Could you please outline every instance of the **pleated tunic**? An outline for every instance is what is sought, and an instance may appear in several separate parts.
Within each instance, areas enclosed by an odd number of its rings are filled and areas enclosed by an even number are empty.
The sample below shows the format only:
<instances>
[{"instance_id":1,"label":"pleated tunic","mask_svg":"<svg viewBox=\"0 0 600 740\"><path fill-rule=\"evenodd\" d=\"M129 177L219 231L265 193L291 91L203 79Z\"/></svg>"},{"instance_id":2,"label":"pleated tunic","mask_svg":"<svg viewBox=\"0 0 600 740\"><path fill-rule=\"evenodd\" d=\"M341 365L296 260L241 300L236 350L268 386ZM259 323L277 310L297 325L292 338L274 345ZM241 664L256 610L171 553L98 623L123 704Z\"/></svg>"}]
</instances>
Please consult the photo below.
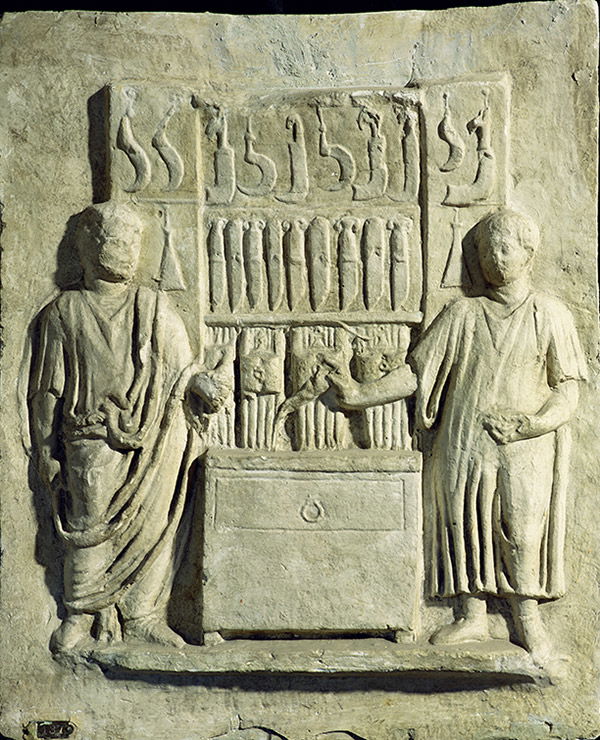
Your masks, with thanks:
<instances>
[{"instance_id":1,"label":"pleated tunic","mask_svg":"<svg viewBox=\"0 0 600 740\"><path fill-rule=\"evenodd\" d=\"M495 594L550 599L565 593L564 559L565 516L570 440L568 425L539 437L498 445L483 427L482 416L487 411L536 414L564 381L586 379L586 364L571 314L557 299L530 293L519 305L505 306L486 297L462 298L447 306L428 328L411 356L419 378L416 406L417 424L436 431L425 479L426 563L431 594L446 597L461 594Z\"/></svg>"}]
</instances>

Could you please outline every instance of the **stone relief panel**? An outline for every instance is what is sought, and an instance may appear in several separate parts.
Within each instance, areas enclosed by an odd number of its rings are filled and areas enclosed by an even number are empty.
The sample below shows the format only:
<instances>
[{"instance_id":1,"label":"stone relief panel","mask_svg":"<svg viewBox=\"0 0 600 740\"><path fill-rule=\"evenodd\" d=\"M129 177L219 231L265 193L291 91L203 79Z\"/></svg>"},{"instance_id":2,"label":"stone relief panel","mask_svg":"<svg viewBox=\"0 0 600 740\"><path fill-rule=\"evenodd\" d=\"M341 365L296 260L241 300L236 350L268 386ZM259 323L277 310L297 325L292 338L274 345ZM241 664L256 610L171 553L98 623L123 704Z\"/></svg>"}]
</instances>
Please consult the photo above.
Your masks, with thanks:
<instances>
[{"instance_id":1,"label":"stone relief panel","mask_svg":"<svg viewBox=\"0 0 600 740\"><path fill-rule=\"evenodd\" d=\"M558 300L534 292L528 276L540 235L531 219L507 207L510 86L504 75L395 89L303 91L217 101L189 87L118 83L108 89L108 164L110 201L87 208L79 219L77 236L84 282L58 296L41 314L29 396L41 478L53 494L55 526L65 544L64 583L66 616L51 640L55 653L134 641L181 648L185 642L167 623L167 605L182 556L194 560L198 609L191 641L217 652L223 641L349 638L372 651L360 670L372 670L393 642L431 642L434 647L488 641L487 600L496 596L509 602L521 644L530 655L526 675L557 661L540 619L538 603L564 594L563 560L569 425L586 367L570 313ZM455 622L425 636L419 630L423 600L457 598L461 610ZM287 662L287 671L298 670L306 656Z\"/></svg>"}]
</instances>

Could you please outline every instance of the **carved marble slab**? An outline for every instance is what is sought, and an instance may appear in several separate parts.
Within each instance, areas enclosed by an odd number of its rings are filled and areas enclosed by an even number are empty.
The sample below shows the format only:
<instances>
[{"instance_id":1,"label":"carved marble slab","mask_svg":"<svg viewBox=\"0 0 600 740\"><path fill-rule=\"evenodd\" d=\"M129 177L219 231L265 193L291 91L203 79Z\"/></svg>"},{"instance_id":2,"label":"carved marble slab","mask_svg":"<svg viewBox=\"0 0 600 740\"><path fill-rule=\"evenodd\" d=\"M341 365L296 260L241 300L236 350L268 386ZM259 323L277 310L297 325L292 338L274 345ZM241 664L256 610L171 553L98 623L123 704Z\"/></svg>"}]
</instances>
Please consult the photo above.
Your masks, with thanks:
<instances>
[{"instance_id":1,"label":"carved marble slab","mask_svg":"<svg viewBox=\"0 0 600 740\"><path fill-rule=\"evenodd\" d=\"M421 543L420 456L414 453L304 453L282 453L258 456L241 452L211 453L206 457L206 489L203 572L204 580L202 622L204 631L241 636L247 633L325 635L349 633L389 633L400 641L414 641L418 626L417 610L420 598ZM357 580L363 583L359 594L356 590Z\"/></svg>"},{"instance_id":2,"label":"carved marble slab","mask_svg":"<svg viewBox=\"0 0 600 740\"><path fill-rule=\"evenodd\" d=\"M441 10L316 16L62 12L0 13L0 216L2 308L2 406L0 614L0 737L132 740L153 737L174 740L580 740L600 734L598 654L597 419L597 5L590 0L560 0Z\"/></svg>"}]
</instances>

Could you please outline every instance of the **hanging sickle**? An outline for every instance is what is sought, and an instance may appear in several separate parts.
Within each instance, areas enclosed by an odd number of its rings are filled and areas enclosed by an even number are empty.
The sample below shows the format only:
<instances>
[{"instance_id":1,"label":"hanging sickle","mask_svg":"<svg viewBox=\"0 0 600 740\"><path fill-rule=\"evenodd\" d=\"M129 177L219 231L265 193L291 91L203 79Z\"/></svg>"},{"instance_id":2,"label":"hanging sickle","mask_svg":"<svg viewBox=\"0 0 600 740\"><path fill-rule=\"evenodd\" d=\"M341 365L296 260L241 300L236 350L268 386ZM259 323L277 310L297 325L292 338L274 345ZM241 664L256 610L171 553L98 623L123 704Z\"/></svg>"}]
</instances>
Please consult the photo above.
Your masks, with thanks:
<instances>
[{"instance_id":1,"label":"hanging sickle","mask_svg":"<svg viewBox=\"0 0 600 740\"><path fill-rule=\"evenodd\" d=\"M184 164L181 156L171 143L166 136L166 129L171 119L179 107L181 100L175 100L165 114L158 126L151 142L167 168L168 176L168 183L166 189L171 192L178 189L183 181L184 171Z\"/></svg>"},{"instance_id":2,"label":"hanging sickle","mask_svg":"<svg viewBox=\"0 0 600 740\"><path fill-rule=\"evenodd\" d=\"M128 98L127 108L121 119L117 133L116 146L126 154L135 170L135 181L128 187L123 189L127 192L138 192L143 190L149 185L152 174L151 164L148 156L133 134L131 123L131 114L136 93L131 89L127 89L125 94Z\"/></svg>"},{"instance_id":3,"label":"hanging sickle","mask_svg":"<svg viewBox=\"0 0 600 740\"><path fill-rule=\"evenodd\" d=\"M370 130L370 136L367 146L370 172L368 182L364 184L353 184L353 200L367 200L383 196L388 184L388 169L386 161L386 140L380 130L380 116L363 107L359 113L357 122L360 130L364 130L367 126Z\"/></svg>"},{"instance_id":4,"label":"hanging sickle","mask_svg":"<svg viewBox=\"0 0 600 740\"><path fill-rule=\"evenodd\" d=\"M354 179L356 171L356 167L354 159L349 150L340 145L329 144L327 140L327 131L321 108L317 105L316 110L319 122L320 139L319 140L319 151L322 157L329 157L337 161L339 168L339 174L338 181L326 189L330 191L337 191L342 189L347 185L351 184Z\"/></svg>"},{"instance_id":5,"label":"hanging sickle","mask_svg":"<svg viewBox=\"0 0 600 740\"><path fill-rule=\"evenodd\" d=\"M418 117L417 112L411 108L402 106L396 106L394 111L401 130L401 144L403 163L403 179L402 192L396 195L388 190L387 194L390 199L397 202L404 202L416 199L418 195L419 183L419 144L417 131Z\"/></svg>"},{"instance_id":6,"label":"hanging sickle","mask_svg":"<svg viewBox=\"0 0 600 740\"><path fill-rule=\"evenodd\" d=\"M274 188L277 178L277 174L275 163L270 158L263 154L256 152L254 147L256 140L252 130L250 115L247 120L247 127L245 135L245 148L244 161L251 165L257 167L260 172L260 180L255 186L245 186L239 183L237 184L238 190L244 194L253 197L261 197L270 193Z\"/></svg>"},{"instance_id":7,"label":"hanging sickle","mask_svg":"<svg viewBox=\"0 0 600 740\"><path fill-rule=\"evenodd\" d=\"M448 92L443 92L444 108L444 115L438 126L438 135L440 139L448 144L449 150L447 161L439 169L443 172L449 172L453 171L459 167L464 159L465 151L465 146L462 139L454 127L449 107L449 96Z\"/></svg>"}]
</instances>

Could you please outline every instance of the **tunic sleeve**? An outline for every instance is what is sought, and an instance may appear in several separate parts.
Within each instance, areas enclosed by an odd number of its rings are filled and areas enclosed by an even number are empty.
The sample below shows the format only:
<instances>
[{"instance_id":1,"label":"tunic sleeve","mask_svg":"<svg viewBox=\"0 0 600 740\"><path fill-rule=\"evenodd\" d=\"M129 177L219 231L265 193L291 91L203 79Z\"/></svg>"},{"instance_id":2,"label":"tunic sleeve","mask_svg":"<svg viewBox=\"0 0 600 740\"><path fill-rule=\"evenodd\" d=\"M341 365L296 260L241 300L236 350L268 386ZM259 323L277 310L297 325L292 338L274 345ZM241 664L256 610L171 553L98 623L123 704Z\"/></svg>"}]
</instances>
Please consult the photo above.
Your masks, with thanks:
<instances>
[{"instance_id":1,"label":"tunic sleeve","mask_svg":"<svg viewBox=\"0 0 600 740\"><path fill-rule=\"evenodd\" d=\"M43 310L38 321L36 336L37 341L32 359L32 369L29 396L31 397L38 393L51 393L57 397L61 397L64 393L65 387L65 360L64 356L65 348L62 324L57 304L53 302Z\"/></svg>"},{"instance_id":2,"label":"tunic sleeve","mask_svg":"<svg viewBox=\"0 0 600 740\"><path fill-rule=\"evenodd\" d=\"M586 380L588 375L585 357L581 346L572 315L564 305L556 300L546 313L546 320L548 324L547 366L548 384L554 388L566 380Z\"/></svg>"},{"instance_id":3,"label":"tunic sleeve","mask_svg":"<svg viewBox=\"0 0 600 740\"><path fill-rule=\"evenodd\" d=\"M167 363L174 373L178 374L193 362L194 359L187 331L181 318L173 308L166 296L160 294L159 298L160 302L159 311L164 323L165 341L166 346L165 351L165 358Z\"/></svg>"},{"instance_id":4,"label":"tunic sleeve","mask_svg":"<svg viewBox=\"0 0 600 740\"><path fill-rule=\"evenodd\" d=\"M464 299L445 307L425 332L409 357L409 361L418 376L418 386L416 394L416 418L418 426L429 429L437 420L443 395L454 363L461 335L465 308Z\"/></svg>"}]
</instances>

